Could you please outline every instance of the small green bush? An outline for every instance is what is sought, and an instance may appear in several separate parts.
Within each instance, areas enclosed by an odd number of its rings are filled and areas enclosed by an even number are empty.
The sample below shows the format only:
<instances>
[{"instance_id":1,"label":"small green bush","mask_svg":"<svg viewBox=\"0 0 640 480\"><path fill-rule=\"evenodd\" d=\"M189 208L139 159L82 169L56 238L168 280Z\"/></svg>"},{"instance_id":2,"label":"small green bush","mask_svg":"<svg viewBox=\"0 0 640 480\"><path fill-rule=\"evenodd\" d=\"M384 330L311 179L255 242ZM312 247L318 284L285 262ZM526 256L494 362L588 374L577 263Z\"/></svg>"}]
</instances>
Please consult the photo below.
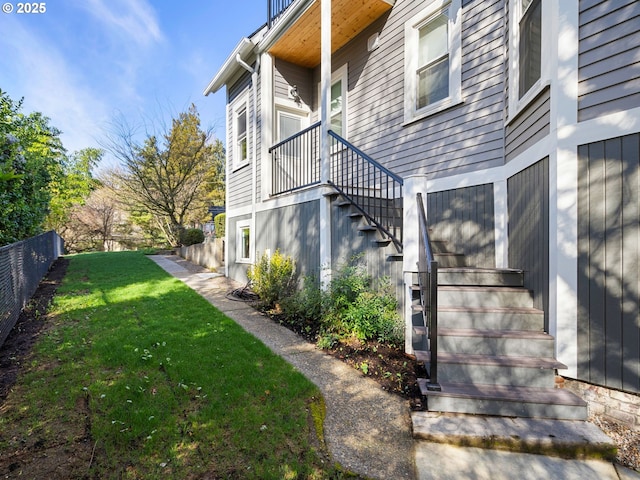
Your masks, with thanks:
<instances>
[{"instance_id":1,"label":"small green bush","mask_svg":"<svg viewBox=\"0 0 640 480\"><path fill-rule=\"evenodd\" d=\"M271 309L281 304L282 301L292 295L295 287L295 261L290 257L282 254L277 249L271 257L265 252L257 263L248 269L247 274L252 289L259 297L264 308Z\"/></svg>"},{"instance_id":2,"label":"small green bush","mask_svg":"<svg viewBox=\"0 0 640 480\"><path fill-rule=\"evenodd\" d=\"M214 221L215 235L216 238L221 238L225 236L225 231L226 213L220 213L214 217Z\"/></svg>"},{"instance_id":3,"label":"small green bush","mask_svg":"<svg viewBox=\"0 0 640 480\"><path fill-rule=\"evenodd\" d=\"M185 229L182 233L180 241L183 246L188 246L204 242L204 234L202 230L194 228Z\"/></svg>"},{"instance_id":4,"label":"small green bush","mask_svg":"<svg viewBox=\"0 0 640 480\"><path fill-rule=\"evenodd\" d=\"M402 339L403 332L400 318L397 311L398 306L396 298L390 290L388 278L382 278L376 284L366 272L364 266L358 263L358 258L354 258L337 272L331 282L327 293L326 310L323 316L323 330L345 336L353 336L361 340L376 340L387 343L393 343Z\"/></svg>"}]
</instances>

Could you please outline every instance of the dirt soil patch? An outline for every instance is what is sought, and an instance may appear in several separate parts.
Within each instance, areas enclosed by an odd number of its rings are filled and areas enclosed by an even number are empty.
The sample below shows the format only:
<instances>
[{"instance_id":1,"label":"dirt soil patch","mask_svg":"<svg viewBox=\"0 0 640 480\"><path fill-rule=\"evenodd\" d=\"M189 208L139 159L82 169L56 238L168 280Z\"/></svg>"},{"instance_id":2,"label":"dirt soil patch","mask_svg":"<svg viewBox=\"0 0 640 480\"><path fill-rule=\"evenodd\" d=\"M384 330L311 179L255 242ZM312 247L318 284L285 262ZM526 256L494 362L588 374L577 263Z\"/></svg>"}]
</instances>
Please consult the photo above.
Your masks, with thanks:
<instances>
[{"instance_id":1,"label":"dirt soil patch","mask_svg":"<svg viewBox=\"0 0 640 480\"><path fill-rule=\"evenodd\" d=\"M41 425L29 431L7 424L0 433L0 442L3 446L3 453L0 457L0 474L5 478L47 478L51 480L76 478L89 478L88 472L93 454L93 449L90 433L90 416L86 402L82 401L72 411L61 414L61 420L55 424ZM31 300L20 315L15 326L0 349L0 416L25 408L22 389L27 387L16 385L16 379L23 372L27 370L33 346L40 335L53 326L46 312L66 272L68 260L61 257L53 264L48 273L42 281ZM48 368L45 364L38 368ZM51 442L51 438L59 440Z\"/></svg>"}]
</instances>

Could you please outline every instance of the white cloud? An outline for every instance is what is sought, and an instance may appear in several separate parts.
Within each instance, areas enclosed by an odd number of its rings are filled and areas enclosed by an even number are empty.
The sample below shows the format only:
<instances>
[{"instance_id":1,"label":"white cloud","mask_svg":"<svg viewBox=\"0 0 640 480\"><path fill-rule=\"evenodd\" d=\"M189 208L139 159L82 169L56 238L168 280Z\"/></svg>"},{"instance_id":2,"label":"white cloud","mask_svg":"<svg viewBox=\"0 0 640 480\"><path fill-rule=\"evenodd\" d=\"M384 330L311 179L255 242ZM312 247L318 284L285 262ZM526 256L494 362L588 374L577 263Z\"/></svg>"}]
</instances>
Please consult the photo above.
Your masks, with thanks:
<instances>
[{"instance_id":1,"label":"white cloud","mask_svg":"<svg viewBox=\"0 0 640 480\"><path fill-rule=\"evenodd\" d=\"M109 111L101 97L95 94L71 68L62 54L51 43L24 27L23 22L9 20L5 17L10 35L3 35L0 39L0 49L4 54L0 64L0 69L4 71L2 87L15 101L24 96L24 113L39 111L51 119L51 125L61 130L63 144L70 151L97 145L96 139Z\"/></svg>"},{"instance_id":2,"label":"white cloud","mask_svg":"<svg viewBox=\"0 0 640 480\"><path fill-rule=\"evenodd\" d=\"M158 22L155 10L144 0L85 0L77 4L81 6L97 20L102 23L118 37L124 34L129 38L125 42L130 39L142 47L162 42L164 38Z\"/></svg>"}]
</instances>

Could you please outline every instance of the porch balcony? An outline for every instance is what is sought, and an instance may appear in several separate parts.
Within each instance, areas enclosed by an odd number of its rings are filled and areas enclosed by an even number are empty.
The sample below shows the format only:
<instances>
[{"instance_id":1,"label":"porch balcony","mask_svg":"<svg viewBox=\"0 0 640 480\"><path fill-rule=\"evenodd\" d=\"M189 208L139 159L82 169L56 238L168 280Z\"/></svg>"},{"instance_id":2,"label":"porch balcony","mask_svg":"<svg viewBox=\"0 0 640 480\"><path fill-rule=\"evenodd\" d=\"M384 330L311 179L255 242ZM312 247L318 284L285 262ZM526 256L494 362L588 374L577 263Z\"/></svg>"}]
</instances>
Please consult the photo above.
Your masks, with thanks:
<instances>
[{"instance_id":1,"label":"porch balcony","mask_svg":"<svg viewBox=\"0 0 640 480\"><path fill-rule=\"evenodd\" d=\"M301 66L312 68L320 64L321 54L321 0L268 0L268 28L276 38L268 51L273 56ZM354 38L368 26L387 12L393 7L395 0L332 0L331 53L335 52Z\"/></svg>"},{"instance_id":2,"label":"porch balcony","mask_svg":"<svg viewBox=\"0 0 640 480\"><path fill-rule=\"evenodd\" d=\"M329 179L323 179L321 175L323 161L320 147L321 121L272 146L269 150L271 157L272 185L272 197L323 184L331 187L365 217L370 225L380 230L383 235L387 237L402 250L402 220L403 180L353 145L332 131L328 132L330 144L328 161L329 165Z\"/></svg>"}]
</instances>

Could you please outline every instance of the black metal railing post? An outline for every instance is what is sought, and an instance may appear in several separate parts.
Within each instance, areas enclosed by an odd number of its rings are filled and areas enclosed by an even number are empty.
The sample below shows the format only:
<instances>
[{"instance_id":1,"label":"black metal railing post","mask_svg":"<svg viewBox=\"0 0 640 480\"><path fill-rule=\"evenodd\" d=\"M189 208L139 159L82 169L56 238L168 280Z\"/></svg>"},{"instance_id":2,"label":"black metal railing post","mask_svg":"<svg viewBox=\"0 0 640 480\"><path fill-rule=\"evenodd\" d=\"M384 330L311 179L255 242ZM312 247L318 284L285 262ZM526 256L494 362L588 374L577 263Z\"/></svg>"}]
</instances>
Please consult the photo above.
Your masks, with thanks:
<instances>
[{"instance_id":1,"label":"black metal railing post","mask_svg":"<svg viewBox=\"0 0 640 480\"><path fill-rule=\"evenodd\" d=\"M418 275L420 290L420 296L424 322L427 329L427 335L429 346L429 380L427 384L427 389L433 391L440 391L441 387L438 382L437 374L438 366L437 352L438 348L437 286L438 280L438 264L434 257L429 236L427 220L421 192L416 195L418 210L419 238L418 271Z\"/></svg>"}]
</instances>

